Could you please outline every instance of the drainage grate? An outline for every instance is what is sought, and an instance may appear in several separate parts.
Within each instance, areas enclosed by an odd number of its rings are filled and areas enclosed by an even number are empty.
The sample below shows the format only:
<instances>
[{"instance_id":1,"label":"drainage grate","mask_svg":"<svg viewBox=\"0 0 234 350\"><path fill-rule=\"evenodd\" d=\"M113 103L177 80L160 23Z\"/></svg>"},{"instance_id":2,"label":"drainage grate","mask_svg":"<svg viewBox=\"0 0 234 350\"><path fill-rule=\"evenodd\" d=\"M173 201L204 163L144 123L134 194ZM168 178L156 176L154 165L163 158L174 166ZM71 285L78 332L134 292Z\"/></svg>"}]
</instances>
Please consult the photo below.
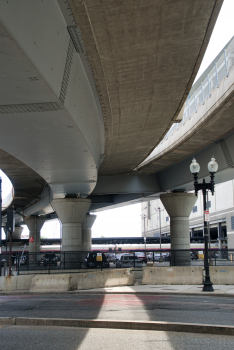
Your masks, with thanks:
<instances>
[{"instance_id":1,"label":"drainage grate","mask_svg":"<svg viewBox=\"0 0 234 350\"><path fill-rule=\"evenodd\" d=\"M40 103L24 104L4 105L0 106L0 114L9 114L26 113L41 112L56 111L62 109L62 106L58 103L52 102L49 102L45 103Z\"/></svg>"},{"instance_id":2,"label":"drainage grate","mask_svg":"<svg viewBox=\"0 0 234 350\"><path fill-rule=\"evenodd\" d=\"M66 61L63 78L60 95L59 100L60 100L62 104L64 104L67 91L67 88L69 80L70 73L72 62L73 55L74 51L74 45L72 41L73 40L70 40L68 49Z\"/></svg>"}]
</instances>

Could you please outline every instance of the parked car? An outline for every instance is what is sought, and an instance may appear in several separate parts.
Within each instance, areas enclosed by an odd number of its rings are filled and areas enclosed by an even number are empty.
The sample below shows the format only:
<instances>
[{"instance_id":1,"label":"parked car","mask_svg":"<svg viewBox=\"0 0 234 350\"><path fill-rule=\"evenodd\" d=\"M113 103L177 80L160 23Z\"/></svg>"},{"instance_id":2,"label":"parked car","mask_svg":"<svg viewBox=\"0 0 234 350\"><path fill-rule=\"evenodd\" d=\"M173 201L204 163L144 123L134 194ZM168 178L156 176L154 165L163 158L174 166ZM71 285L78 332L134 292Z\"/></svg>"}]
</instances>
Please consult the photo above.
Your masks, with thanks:
<instances>
[{"instance_id":1,"label":"parked car","mask_svg":"<svg viewBox=\"0 0 234 350\"><path fill-rule=\"evenodd\" d=\"M27 264L27 256L25 255L23 255L19 257L19 260L15 257L14 258L14 264L15 266L18 262L19 261L20 265L24 265Z\"/></svg>"},{"instance_id":2,"label":"parked car","mask_svg":"<svg viewBox=\"0 0 234 350\"><path fill-rule=\"evenodd\" d=\"M60 256L58 256L54 253L46 253L42 258L40 262L40 265L47 266L50 262L50 265L57 265L57 263L61 261Z\"/></svg>"},{"instance_id":3,"label":"parked car","mask_svg":"<svg viewBox=\"0 0 234 350\"><path fill-rule=\"evenodd\" d=\"M129 267L134 267L134 260L135 262L135 267L142 267L142 261L135 256L130 254L124 254L126 255L122 255L120 259L116 263L116 267L120 268Z\"/></svg>"},{"instance_id":4,"label":"parked car","mask_svg":"<svg viewBox=\"0 0 234 350\"><path fill-rule=\"evenodd\" d=\"M161 257L163 258L162 254L161 256L160 253L154 253L154 260L155 262L159 262Z\"/></svg>"},{"instance_id":5,"label":"parked car","mask_svg":"<svg viewBox=\"0 0 234 350\"><path fill-rule=\"evenodd\" d=\"M1 262L1 267L4 267L4 263L6 263L7 266L7 264L6 259L2 259Z\"/></svg>"},{"instance_id":6,"label":"parked car","mask_svg":"<svg viewBox=\"0 0 234 350\"><path fill-rule=\"evenodd\" d=\"M167 252L168 253L163 253L163 260L166 261L170 261L171 259L171 253Z\"/></svg>"},{"instance_id":7,"label":"parked car","mask_svg":"<svg viewBox=\"0 0 234 350\"><path fill-rule=\"evenodd\" d=\"M147 257L148 261L152 261L153 259L153 252L149 252L147 255Z\"/></svg>"},{"instance_id":8,"label":"parked car","mask_svg":"<svg viewBox=\"0 0 234 350\"><path fill-rule=\"evenodd\" d=\"M196 251L191 251L190 254L191 259L193 260L197 260L198 259L198 255Z\"/></svg>"},{"instance_id":9,"label":"parked car","mask_svg":"<svg viewBox=\"0 0 234 350\"><path fill-rule=\"evenodd\" d=\"M116 262L118 259L114 253L108 253L107 256L108 261L111 262L116 263Z\"/></svg>"},{"instance_id":10,"label":"parked car","mask_svg":"<svg viewBox=\"0 0 234 350\"><path fill-rule=\"evenodd\" d=\"M121 259L122 256L125 255L129 255L129 253L116 253L115 257L116 255L116 262Z\"/></svg>"},{"instance_id":11,"label":"parked car","mask_svg":"<svg viewBox=\"0 0 234 350\"><path fill-rule=\"evenodd\" d=\"M109 268L110 266L109 262L104 253L102 253L102 261L97 261L97 252L93 252L88 254L86 260L86 264L87 268Z\"/></svg>"},{"instance_id":12,"label":"parked car","mask_svg":"<svg viewBox=\"0 0 234 350\"><path fill-rule=\"evenodd\" d=\"M143 263L147 263L147 258L143 252L135 252L135 256Z\"/></svg>"}]
</instances>

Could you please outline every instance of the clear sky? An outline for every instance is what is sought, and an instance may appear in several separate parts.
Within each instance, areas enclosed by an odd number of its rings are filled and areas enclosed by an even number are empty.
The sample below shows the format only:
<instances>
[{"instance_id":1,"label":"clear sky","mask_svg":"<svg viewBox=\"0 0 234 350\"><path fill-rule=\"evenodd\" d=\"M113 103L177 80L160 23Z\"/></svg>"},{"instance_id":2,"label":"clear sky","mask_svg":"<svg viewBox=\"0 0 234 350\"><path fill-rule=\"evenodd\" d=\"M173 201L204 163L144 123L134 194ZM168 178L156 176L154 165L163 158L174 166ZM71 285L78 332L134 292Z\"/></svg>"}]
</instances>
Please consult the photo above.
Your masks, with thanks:
<instances>
[{"instance_id":1,"label":"clear sky","mask_svg":"<svg viewBox=\"0 0 234 350\"><path fill-rule=\"evenodd\" d=\"M234 0L224 0L224 2L220 12L214 29L207 49L198 73L197 78L204 72L209 65L219 53L231 38L233 37L234 33Z\"/></svg>"},{"instance_id":2,"label":"clear sky","mask_svg":"<svg viewBox=\"0 0 234 350\"><path fill-rule=\"evenodd\" d=\"M141 236L141 204L135 204L130 206L126 206L121 208L113 209L97 213L97 218L93 226L92 233L92 237L98 237L105 236L103 237ZM234 0L224 0L224 2L215 27L207 50L198 73L197 78L201 75L226 44L230 40L234 34ZM57 219L47 223L43 227L41 231L41 236L51 238L56 237L60 237L60 225ZM3 198L7 195L11 189L11 182L7 183L7 178L2 172L3 188ZM26 227L23 233L27 235L28 231Z\"/></svg>"}]
</instances>

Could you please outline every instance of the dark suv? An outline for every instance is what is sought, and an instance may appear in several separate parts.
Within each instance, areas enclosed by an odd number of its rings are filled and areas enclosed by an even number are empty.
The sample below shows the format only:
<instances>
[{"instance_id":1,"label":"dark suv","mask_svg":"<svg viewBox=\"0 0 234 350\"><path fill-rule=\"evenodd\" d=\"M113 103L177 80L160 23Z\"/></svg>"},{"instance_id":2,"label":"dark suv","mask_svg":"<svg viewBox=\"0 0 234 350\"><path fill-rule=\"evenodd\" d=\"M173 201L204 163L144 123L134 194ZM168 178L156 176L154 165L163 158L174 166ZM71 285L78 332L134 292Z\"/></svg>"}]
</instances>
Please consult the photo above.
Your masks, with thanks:
<instances>
[{"instance_id":1,"label":"dark suv","mask_svg":"<svg viewBox=\"0 0 234 350\"><path fill-rule=\"evenodd\" d=\"M60 261L60 257L58 256L54 253L46 253L42 258L40 264L44 266L47 266L48 264L53 265L57 265L57 262Z\"/></svg>"},{"instance_id":2,"label":"dark suv","mask_svg":"<svg viewBox=\"0 0 234 350\"><path fill-rule=\"evenodd\" d=\"M193 260L197 260L198 259L198 255L196 251L191 251L190 254L191 259Z\"/></svg>"},{"instance_id":3,"label":"dark suv","mask_svg":"<svg viewBox=\"0 0 234 350\"><path fill-rule=\"evenodd\" d=\"M88 254L86 259L87 267L88 268L101 268L101 267L105 268L109 268L110 266L109 262L104 253L102 253L102 261L98 261L96 260L97 254L97 252L93 252Z\"/></svg>"}]
</instances>

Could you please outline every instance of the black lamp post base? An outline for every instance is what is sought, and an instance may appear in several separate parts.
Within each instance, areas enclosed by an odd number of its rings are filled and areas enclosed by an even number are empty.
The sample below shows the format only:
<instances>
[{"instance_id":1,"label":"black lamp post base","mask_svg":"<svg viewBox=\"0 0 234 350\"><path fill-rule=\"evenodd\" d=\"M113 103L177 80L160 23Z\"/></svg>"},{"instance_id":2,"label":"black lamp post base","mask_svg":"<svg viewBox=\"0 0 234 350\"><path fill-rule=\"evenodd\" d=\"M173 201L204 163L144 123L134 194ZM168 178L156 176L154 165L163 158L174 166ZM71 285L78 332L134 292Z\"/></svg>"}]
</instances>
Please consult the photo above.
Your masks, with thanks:
<instances>
[{"instance_id":1,"label":"black lamp post base","mask_svg":"<svg viewBox=\"0 0 234 350\"><path fill-rule=\"evenodd\" d=\"M206 276L205 279L205 281L203 283L203 291L206 292L212 292L214 291L213 286L213 284L210 280L210 276Z\"/></svg>"}]
</instances>

